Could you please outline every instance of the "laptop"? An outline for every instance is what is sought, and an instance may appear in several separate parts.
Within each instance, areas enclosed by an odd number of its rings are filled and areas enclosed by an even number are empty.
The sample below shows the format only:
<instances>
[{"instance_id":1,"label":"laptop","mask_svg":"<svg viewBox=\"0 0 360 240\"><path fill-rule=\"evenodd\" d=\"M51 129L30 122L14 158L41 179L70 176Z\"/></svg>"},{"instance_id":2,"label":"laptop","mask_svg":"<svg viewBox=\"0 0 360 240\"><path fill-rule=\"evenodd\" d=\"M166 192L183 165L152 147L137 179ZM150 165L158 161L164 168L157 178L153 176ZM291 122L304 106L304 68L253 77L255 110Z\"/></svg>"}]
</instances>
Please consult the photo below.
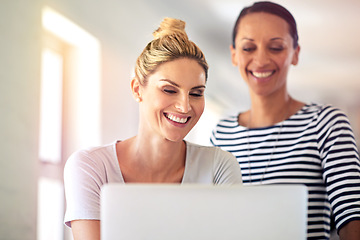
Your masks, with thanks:
<instances>
[{"instance_id":1,"label":"laptop","mask_svg":"<svg viewBox=\"0 0 360 240\"><path fill-rule=\"evenodd\" d=\"M107 184L102 188L101 203L101 240L108 240L241 240L306 240L307 215L307 188L303 185L265 185L259 186L225 185L171 184Z\"/></svg>"}]
</instances>

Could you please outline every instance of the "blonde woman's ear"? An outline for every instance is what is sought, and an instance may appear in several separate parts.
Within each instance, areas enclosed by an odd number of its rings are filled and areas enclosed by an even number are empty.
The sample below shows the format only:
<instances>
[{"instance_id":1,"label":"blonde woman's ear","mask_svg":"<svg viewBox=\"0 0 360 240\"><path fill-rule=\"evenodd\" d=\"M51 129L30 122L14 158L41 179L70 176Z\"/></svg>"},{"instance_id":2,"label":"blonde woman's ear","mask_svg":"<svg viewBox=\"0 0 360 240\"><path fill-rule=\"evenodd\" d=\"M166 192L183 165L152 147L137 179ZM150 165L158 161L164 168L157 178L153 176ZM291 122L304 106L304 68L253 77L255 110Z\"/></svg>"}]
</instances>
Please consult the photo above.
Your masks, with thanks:
<instances>
[{"instance_id":1,"label":"blonde woman's ear","mask_svg":"<svg viewBox=\"0 0 360 240\"><path fill-rule=\"evenodd\" d=\"M138 79L137 78L133 78L131 81L131 88L133 96L137 102L141 102L142 101L140 87L141 89L141 85Z\"/></svg>"}]
</instances>

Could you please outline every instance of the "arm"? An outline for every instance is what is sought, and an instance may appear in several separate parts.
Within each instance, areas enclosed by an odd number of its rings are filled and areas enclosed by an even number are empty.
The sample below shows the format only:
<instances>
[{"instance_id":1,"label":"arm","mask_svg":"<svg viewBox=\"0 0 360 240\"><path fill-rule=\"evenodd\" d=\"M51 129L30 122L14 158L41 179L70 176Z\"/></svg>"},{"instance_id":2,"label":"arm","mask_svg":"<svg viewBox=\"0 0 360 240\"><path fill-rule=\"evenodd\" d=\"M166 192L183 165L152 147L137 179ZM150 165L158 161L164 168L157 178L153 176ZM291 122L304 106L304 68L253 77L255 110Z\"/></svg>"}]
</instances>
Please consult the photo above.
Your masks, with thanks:
<instances>
[{"instance_id":1,"label":"arm","mask_svg":"<svg viewBox=\"0 0 360 240\"><path fill-rule=\"evenodd\" d=\"M352 130L347 118L341 111L333 111L327 114L328 126L323 128L323 146L322 150L324 165L324 181L326 185L329 198L335 218L336 227L338 230L341 240L360 239L360 200L358 196L360 189L360 165L358 152Z\"/></svg>"},{"instance_id":2,"label":"arm","mask_svg":"<svg viewBox=\"0 0 360 240\"><path fill-rule=\"evenodd\" d=\"M341 240L359 240L360 238L360 220L355 220L353 221L352 221L343 226L339 231L339 236Z\"/></svg>"},{"instance_id":3,"label":"arm","mask_svg":"<svg viewBox=\"0 0 360 240\"><path fill-rule=\"evenodd\" d=\"M100 240L100 221L98 220L76 220L71 222L73 236L75 240Z\"/></svg>"}]
</instances>

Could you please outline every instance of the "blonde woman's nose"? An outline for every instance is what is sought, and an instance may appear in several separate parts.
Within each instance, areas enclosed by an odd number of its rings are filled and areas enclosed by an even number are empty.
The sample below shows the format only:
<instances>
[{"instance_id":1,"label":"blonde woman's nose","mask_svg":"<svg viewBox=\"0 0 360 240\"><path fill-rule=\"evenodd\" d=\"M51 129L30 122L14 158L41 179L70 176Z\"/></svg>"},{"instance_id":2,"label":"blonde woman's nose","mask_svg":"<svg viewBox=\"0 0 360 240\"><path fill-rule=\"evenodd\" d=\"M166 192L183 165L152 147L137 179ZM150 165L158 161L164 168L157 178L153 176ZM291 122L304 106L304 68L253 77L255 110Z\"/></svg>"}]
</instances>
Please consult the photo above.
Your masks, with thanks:
<instances>
[{"instance_id":1,"label":"blonde woman's nose","mask_svg":"<svg viewBox=\"0 0 360 240\"><path fill-rule=\"evenodd\" d=\"M180 95L175 104L175 108L179 111L183 113L186 113L190 111L191 109L190 101L189 100L189 96L185 95Z\"/></svg>"}]
</instances>

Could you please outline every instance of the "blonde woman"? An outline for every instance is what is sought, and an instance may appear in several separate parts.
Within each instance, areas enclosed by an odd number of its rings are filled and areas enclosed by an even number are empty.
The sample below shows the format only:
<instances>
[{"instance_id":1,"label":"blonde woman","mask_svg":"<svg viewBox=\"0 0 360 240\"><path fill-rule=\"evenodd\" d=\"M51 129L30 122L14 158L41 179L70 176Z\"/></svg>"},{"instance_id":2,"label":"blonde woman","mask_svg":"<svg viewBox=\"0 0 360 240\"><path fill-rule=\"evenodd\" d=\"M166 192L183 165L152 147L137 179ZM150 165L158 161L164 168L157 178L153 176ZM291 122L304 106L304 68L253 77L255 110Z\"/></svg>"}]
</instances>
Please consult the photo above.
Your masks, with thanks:
<instances>
[{"instance_id":1,"label":"blonde woman","mask_svg":"<svg viewBox=\"0 0 360 240\"><path fill-rule=\"evenodd\" d=\"M65 220L66 225L72 228L73 235L75 240L84 239L89 240L100 239L100 189L102 185L110 182L127 183L180 183L225 184L235 184L242 183L240 169L236 160L233 155L218 148L199 146L183 140L199 119L203 112L205 103L204 94L207 79L208 65L202 52L188 37L185 31L185 22L175 19L165 18L158 29L154 33L154 40L147 45L137 60L135 70L135 76L131 83L131 87L134 98L139 104L139 118L138 134L132 138L106 145L76 152L70 157L65 167L65 186L67 205Z\"/></svg>"}]
</instances>

